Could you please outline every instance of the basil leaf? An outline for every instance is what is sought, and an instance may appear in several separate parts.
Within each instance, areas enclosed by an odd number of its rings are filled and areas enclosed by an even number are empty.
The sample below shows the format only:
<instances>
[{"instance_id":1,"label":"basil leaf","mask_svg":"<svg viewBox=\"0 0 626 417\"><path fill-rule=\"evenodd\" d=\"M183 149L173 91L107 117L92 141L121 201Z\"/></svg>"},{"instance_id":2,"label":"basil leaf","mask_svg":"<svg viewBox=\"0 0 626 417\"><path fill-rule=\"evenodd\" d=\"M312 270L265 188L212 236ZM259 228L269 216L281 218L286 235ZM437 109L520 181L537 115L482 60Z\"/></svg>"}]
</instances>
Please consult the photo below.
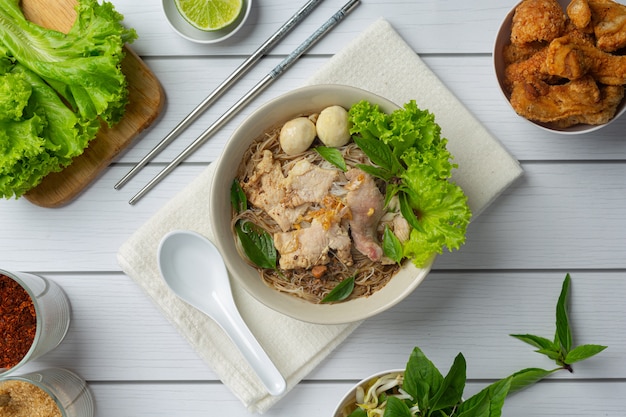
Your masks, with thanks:
<instances>
[{"instance_id":1,"label":"basil leaf","mask_svg":"<svg viewBox=\"0 0 626 417\"><path fill-rule=\"evenodd\" d=\"M569 352L565 358L565 363L570 364L586 359L595 355L607 348L607 346L587 344L585 345L581 345L573 349Z\"/></svg>"},{"instance_id":2,"label":"basil leaf","mask_svg":"<svg viewBox=\"0 0 626 417\"><path fill-rule=\"evenodd\" d=\"M359 136L354 136L354 140L357 145L373 163L395 174L400 173L403 169L403 168L389 146L383 142L375 138L367 138Z\"/></svg>"},{"instance_id":3,"label":"basil leaf","mask_svg":"<svg viewBox=\"0 0 626 417\"><path fill-rule=\"evenodd\" d=\"M529 344L539 349L548 350L552 349L557 352L558 348L553 342L546 338L539 336L532 335L528 334L511 334L511 336Z\"/></svg>"},{"instance_id":4,"label":"basil leaf","mask_svg":"<svg viewBox=\"0 0 626 417\"><path fill-rule=\"evenodd\" d=\"M238 221L235 226L235 230L240 241L243 249L246 255L252 263L261 268L276 269L276 265L277 255L271 235L261 228L249 221Z\"/></svg>"},{"instance_id":5,"label":"basil leaf","mask_svg":"<svg viewBox=\"0 0 626 417\"><path fill-rule=\"evenodd\" d=\"M572 337L571 330L569 325L567 309L567 300L570 281L570 276L568 272L562 285L562 289L557 303L556 312L556 327L555 342L565 350L565 355L571 349L572 343Z\"/></svg>"},{"instance_id":6,"label":"basil leaf","mask_svg":"<svg viewBox=\"0 0 626 417\"><path fill-rule=\"evenodd\" d=\"M489 400L488 393L484 391L481 391L462 403L457 410L457 417L488 417L490 404Z\"/></svg>"},{"instance_id":7,"label":"basil leaf","mask_svg":"<svg viewBox=\"0 0 626 417\"><path fill-rule=\"evenodd\" d=\"M391 259L398 264L402 261L403 257L403 250L401 242L388 226L385 226L382 245L384 255Z\"/></svg>"},{"instance_id":8,"label":"basil leaf","mask_svg":"<svg viewBox=\"0 0 626 417\"><path fill-rule=\"evenodd\" d=\"M330 147L319 146L315 148L318 154L327 161L335 166L345 172L347 171L347 166L342 154L338 149Z\"/></svg>"},{"instance_id":9,"label":"basil leaf","mask_svg":"<svg viewBox=\"0 0 626 417\"><path fill-rule=\"evenodd\" d=\"M343 280L332 289L320 302L323 303L327 303L341 301L345 300L353 291L355 282L355 277L350 277Z\"/></svg>"},{"instance_id":10,"label":"basil leaf","mask_svg":"<svg viewBox=\"0 0 626 417\"><path fill-rule=\"evenodd\" d=\"M410 395L420 407L420 409L427 409L430 407L431 399L440 388L443 383L443 377L439 371L435 366L418 347L415 347L412 352L407 363L402 388Z\"/></svg>"},{"instance_id":11,"label":"basil leaf","mask_svg":"<svg viewBox=\"0 0 626 417\"><path fill-rule=\"evenodd\" d=\"M460 352L456 357L448 373L445 377L442 384L432 400L431 411L441 410L447 407L451 407L461 402L466 380L466 362L464 357Z\"/></svg>"},{"instance_id":12,"label":"basil leaf","mask_svg":"<svg viewBox=\"0 0 626 417\"><path fill-rule=\"evenodd\" d=\"M363 409L359 407L357 407L353 412L348 415L348 417L367 417L367 412Z\"/></svg>"},{"instance_id":13,"label":"basil leaf","mask_svg":"<svg viewBox=\"0 0 626 417\"><path fill-rule=\"evenodd\" d=\"M231 191L230 196L231 204L236 213L239 213L247 209L247 198L245 194L238 181L234 180L231 186Z\"/></svg>"},{"instance_id":14,"label":"basil leaf","mask_svg":"<svg viewBox=\"0 0 626 417\"><path fill-rule=\"evenodd\" d=\"M406 403L396 397L391 396L387 398L387 403L386 408L384 413L384 417L411 417L413 416L409 408Z\"/></svg>"},{"instance_id":15,"label":"basil leaf","mask_svg":"<svg viewBox=\"0 0 626 417\"><path fill-rule=\"evenodd\" d=\"M400 205L400 210L404 218L406 219L410 226L419 231L424 231L408 200L408 195L404 192L398 193Z\"/></svg>"},{"instance_id":16,"label":"basil leaf","mask_svg":"<svg viewBox=\"0 0 626 417\"><path fill-rule=\"evenodd\" d=\"M561 368L557 368L552 370L548 370L537 368L528 368L517 372L511 375L511 384L509 392L512 393L519 391L537 382L551 374L560 369Z\"/></svg>"},{"instance_id":17,"label":"basil leaf","mask_svg":"<svg viewBox=\"0 0 626 417\"><path fill-rule=\"evenodd\" d=\"M560 365L563 365L562 360L563 362L564 356L560 350L550 349L540 349L535 352L542 354L555 361Z\"/></svg>"},{"instance_id":18,"label":"basil leaf","mask_svg":"<svg viewBox=\"0 0 626 417\"><path fill-rule=\"evenodd\" d=\"M391 172L383 168L378 167L370 165L362 164L358 164L355 166L370 175L374 177L382 179L388 182L394 177Z\"/></svg>"},{"instance_id":19,"label":"basil leaf","mask_svg":"<svg viewBox=\"0 0 626 417\"><path fill-rule=\"evenodd\" d=\"M512 377L507 378L494 382L461 404L458 410L458 417L501 417L503 405L510 389Z\"/></svg>"}]
</instances>

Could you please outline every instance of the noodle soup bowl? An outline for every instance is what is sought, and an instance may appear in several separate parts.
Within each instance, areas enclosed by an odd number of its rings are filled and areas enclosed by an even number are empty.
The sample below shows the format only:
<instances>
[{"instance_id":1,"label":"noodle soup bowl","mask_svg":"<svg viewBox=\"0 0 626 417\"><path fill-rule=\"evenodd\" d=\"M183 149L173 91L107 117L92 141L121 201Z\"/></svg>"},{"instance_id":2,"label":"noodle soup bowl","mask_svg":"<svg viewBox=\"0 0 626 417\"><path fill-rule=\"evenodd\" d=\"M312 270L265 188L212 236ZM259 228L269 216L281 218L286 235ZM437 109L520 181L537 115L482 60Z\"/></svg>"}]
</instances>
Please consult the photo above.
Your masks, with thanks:
<instances>
[{"instance_id":1,"label":"noodle soup bowl","mask_svg":"<svg viewBox=\"0 0 626 417\"><path fill-rule=\"evenodd\" d=\"M274 289L265 284L257 270L249 265L241 256L237 248L231 225L231 187L244 154L251 143L273 128L278 127L292 118L305 114L316 113L331 105L338 105L347 109L362 100L366 100L388 113L400 107L394 103L371 92L352 87L340 85L316 85L293 90L266 103L253 112L233 133L216 164L211 187L210 210L210 221L216 244L224 259L233 284L241 286L256 299L271 309L305 322L320 324L336 324L356 322L378 314L390 308L408 296L423 280L429 272L432 262L423 268L417 268L412 262L406 262L385 286L367 297L362 297L331 304L317 304Z\"/></svg>"}]
</instances>

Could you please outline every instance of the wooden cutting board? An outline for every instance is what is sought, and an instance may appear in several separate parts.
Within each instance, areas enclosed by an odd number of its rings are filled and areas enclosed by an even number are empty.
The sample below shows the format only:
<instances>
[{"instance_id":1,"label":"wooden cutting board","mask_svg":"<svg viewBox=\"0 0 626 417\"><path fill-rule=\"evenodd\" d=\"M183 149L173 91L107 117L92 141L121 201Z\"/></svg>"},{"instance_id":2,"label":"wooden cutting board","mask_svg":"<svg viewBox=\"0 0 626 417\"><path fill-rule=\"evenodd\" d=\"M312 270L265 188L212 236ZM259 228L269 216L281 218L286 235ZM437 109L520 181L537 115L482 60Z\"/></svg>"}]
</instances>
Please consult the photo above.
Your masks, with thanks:
<instances>
[{"instance_id":1,"label":"wooden cutting board","mask_svg":"<svg viewBox=\"0 0 626 417\"><path fill-rule=\"evenodd\" d=\"M145 129L157 118L164 104L164 92L159 81L140 58L128 46L125 46L126 55L122 63L122 70L128 80L129 100L124 117L113 129L103 126L96 137L82 155L76 158L71 165L60 172L50 174L36 187L26 193L24 197L34 204L44 207L58 207L70 202L96 178L124 148L128 146L139 133ZM68 32L76 19L75 0L22 0L22 8L26 17L30 20L42 26L64 32Z\"/></svg>"}]
</instances>

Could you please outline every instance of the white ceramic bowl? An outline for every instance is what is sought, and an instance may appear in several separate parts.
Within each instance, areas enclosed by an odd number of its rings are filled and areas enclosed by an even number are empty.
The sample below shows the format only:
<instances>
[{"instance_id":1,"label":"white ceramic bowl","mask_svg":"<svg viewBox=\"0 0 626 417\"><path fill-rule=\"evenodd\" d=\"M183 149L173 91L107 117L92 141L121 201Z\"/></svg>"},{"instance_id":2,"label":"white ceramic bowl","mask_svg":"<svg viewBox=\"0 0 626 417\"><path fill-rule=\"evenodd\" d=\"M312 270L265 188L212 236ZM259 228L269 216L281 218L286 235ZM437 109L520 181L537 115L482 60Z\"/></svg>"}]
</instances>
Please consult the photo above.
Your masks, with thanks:
<instances>
[{"instance_id":1,"label":"white ceramic bowl","mask_svg":"<svg viewBox=\"0 0 626 417\"><path fill-rule=\"evenodd\" d=\"M174 31L182 37L193 42L205 44L210 44L220 42L229 38L239 31L245 23L250 13L252 4L252 0L243 0L243 9L237 19L230 25L222 29L215 31L203 31L194 27L181 16L173 0L162 0L162 5L163 11L169 24Z\"/></svg>"},{"instance_id":2,"label":"white ceramic bowl","mask_svg":"<svg viewBox=\"0 0 626 417\"><path fill-rule=\"evenodd\" d=\"M388 370L379 372L369 376L369 377L363 379L349 389L339 402L334 411L333 412L332 417L344 417L346 414L343 409L351 409L356 403L356 392L357 388L362 386L365 387L370 381L375 380L383 376L390 374L404 374L405 369L395 369L393 370Z\"/></svg>"},{"instance_id":3,"label":"white ceramic bowl","mask_svg":"<svg viewBox=\"0 0 626 417\"><path fill-rule=\"evenodd\" d=\"M513 16L519 3L505 16L496 37L493 53L493 61L495 72L499 86L503 95L509 104L509 98L505 92L504 81L505 64L503 54L504 47L510 43L510 38ZM617 119L626 112L626 97L618 107L615 116L607 123L600 125L593 125L581 124L565 128L556 128L547 124L532 121L525 118L528 122L544 130L551 132L568 135L582 134L592 132L607 126ZM571 0L558 0L559 4L565 9Z\"/></svg>"},{"instance_id":4,"label":"white ceramic bowl","mask_svg":"<svg viewBox=\"0 0 626 417\"><path fill-rule=\"evenodd\" d=\"M429 272L431 264L418 270L410 261L380 290L368 297L356 299L334 304L314 304L268 287L262 280L257 271L246 263L239 255L230 227L231 220L230 189L243 154L250 143L272 128L281 124L298 115L318 111L330 105L340 105L347 108L363 99L378 105L384 112L391 112L399 106L375 94L352 87L336 85L320 85L300 88L287 93L263 105L251 114L233 133L216 165L211 188L210 211L210 221L217 245L224 259L234 285L240 285L257 300L276 311L306 322L322 324L333 324L355 322L375 315L390 308L406 297L419 285Z\"/></svg>"}]
</instances>

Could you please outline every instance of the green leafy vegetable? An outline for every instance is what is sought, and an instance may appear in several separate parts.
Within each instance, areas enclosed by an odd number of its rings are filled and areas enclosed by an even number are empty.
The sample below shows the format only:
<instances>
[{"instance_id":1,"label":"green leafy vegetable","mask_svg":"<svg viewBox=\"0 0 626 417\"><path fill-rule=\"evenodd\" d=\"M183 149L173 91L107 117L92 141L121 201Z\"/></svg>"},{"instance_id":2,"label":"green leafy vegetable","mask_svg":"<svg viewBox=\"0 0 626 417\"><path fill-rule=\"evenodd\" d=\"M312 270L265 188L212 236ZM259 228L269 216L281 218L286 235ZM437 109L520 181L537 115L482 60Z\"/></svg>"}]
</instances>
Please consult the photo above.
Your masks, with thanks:
<instances>
[{"instance_id":1,"label":"green leafy vegetable","mask_svg":"<svg viewBox=\"0 0 626 417\"><path fill-rule=\"evenodd\" d=\"M564 361L561 356L566 358L570 355L576 360L582 360L592 356L607 347L598 345L582 345L572 349L572 337L567 316L567 295L570 282L569 273L565 279L557 305L557 334L554 342L542 337L530 335L513 335L541 350L560 350L552 356L558 357L559 368L548 370L537 368L526 368L491 384L467 400L463 400L462 396L466 381L466 364L463 355L459 352L445 378L435 366L418 347L414 348L406 365L403 377L391 379L391 375L385 375L365 388L382 385L388 390L375 399L365 398L364 404L358 404L355 411L349 416L358 417L373 415L387 417L427 417L431 416L462 417L501 417L505 399L510 395L527 387L560 370L567 369L571 371L570 362ZM408 396L396 393L399 386ZM560 352L566 347L567 353Z\"/></svg>"},{"instance_id":2,"label":"green leafy vegetable","mask_svg":"<svg viewBox=\"0 0 626 417\"><path fill-rule=\"evenodd\" d=\"M27 20L22 13L18 0L0 0L0 89L3 94L0 100L0 192L3 197L19 197L39 183L48 173L59 171L71 163L76 156L80 155L99 130L101 120L113 127L123 116L128 99L128 91L125 77L121 70L121 61L124 56L123 45L136 39L136 31L124 28L121 23L123 16L116 12L111 2L100 4L95 0L78 0L76 21L67 34L41 27Z\"/></svg>"},{"instance_id":3,"label":"green leafy vegetable","mask_svg":"<svg viewBox=\"0 0 626 417\"><path fill-rule=\"evenodd\" d=\"M384 255L388 257L398 264L401 262L404 257L403 254L402 245L400 241L387 225L385 228L383 234L383 242L382 246Z\"/></svg>"},{"instance_id":4,"label":"green leafy vegetable","mask_svg":"<svg viewBox=\"0 0 626 417\"><path fill-rule=\"evenodd\" d=\"M346 299L350 295L354 289L355 281L355 277L350 277L343 280L328 293L320 302L323 303L329 303L333 302L342 301Z\"/></svg>"},{"instance_id":5,"label":"green leafy vegetable","mask_svg":"<svg viewBox=\"0 0 626 417\"><path fill-rule=\"evenodd\" d=\"M264 230L251 222L239 220L235 226L235 230L244 251L249 260L261 268L276 269L277 254L272 237Z\"/></svg>"},{"instance_id":6,"label":"green leafy vegetable","mask_svg":"<svg viewBox=\"0 0 626 417\"><path fill-rule=\"evenodd\" d=\"M247 198L238 180L234 180L231 186L231 192L230 194L231 204L236 213L240 213L246 210L248 206Z\"/></svg>"},{"instance_id":7,"label":"green leafy vegetable","mask_svg":"<svg viewBox=\"0 0 626 417\"><path fill-rule=\"evenodd\" d=\"M345 160L342 155L340 151L336 148L321 146L315 147L315 149L319 155L323 157L327 161L334 165L338 168L345 172L347 171L347 166Z\"/></svg>"},{"instance_id":8,"label":"green leafy vegetable","mask_svg":"<svg viewBox=\"0 0 626 417\"><path fill-rule=\"evenodd\" d=\"M511 336L538 348L537 352L545 355L556 362L562 369L566 369L573 373L572 364L593 356L606 349L606 346L589 344L579 346L572 348L573 342L573 338L568 316L568 304L567 302L571 277L567 274L562 285L562 289L557 302L556 311L556 331L553 341L544 337L528 334L513 334Z\"/></svg>"},{"instance_id":9,"label":"green leafy vegetable","mask_svg":"<svg viewBox=\"0 0 626 417\"><path fill-rule=\"evenodd\" d=\"M465 233L471 217L471 212L467 204L467 198L461 188L450 181L452 169L457 166L451 163L452 156L446 148L447 140L440 136L440 127L430 112L419 109L414 101L405 104L403 108L388 114L381 111L378 106L363 101L353 105L349 112L354 141L376 166L358 165L366 172L388 182L385 201L389 202L394 195L398 195L402 214L412 227L409 240L404 243L403 254L414 262L418 267L423 266L437 253L442 253L444 247L456 251L465 241Z\"/></svg>"}]
</instances>

